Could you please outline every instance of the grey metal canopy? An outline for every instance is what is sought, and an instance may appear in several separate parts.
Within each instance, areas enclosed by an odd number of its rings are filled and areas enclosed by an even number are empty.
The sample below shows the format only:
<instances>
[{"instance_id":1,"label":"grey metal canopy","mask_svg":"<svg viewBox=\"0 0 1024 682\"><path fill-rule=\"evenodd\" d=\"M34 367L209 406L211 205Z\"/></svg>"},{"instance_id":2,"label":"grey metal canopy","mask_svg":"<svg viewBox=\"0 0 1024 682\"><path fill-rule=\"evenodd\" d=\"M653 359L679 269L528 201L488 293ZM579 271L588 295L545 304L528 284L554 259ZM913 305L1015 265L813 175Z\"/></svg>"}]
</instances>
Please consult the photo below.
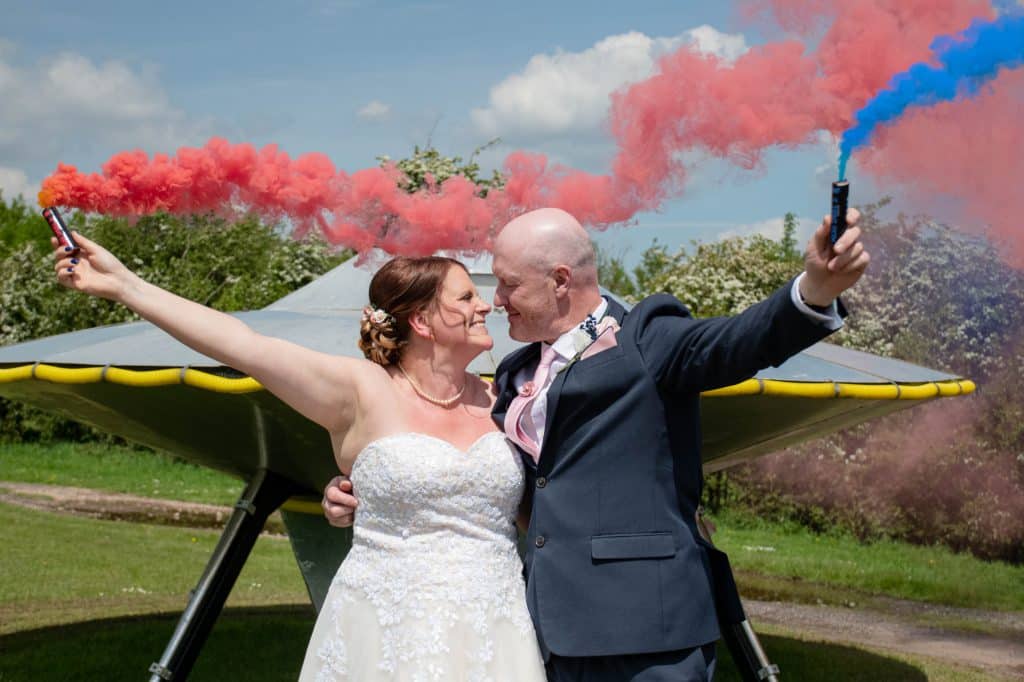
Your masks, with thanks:
<instances>
[{"instance_id":1,"label":"grey metal canopy","mask_svg":"<svg viewBox=\"0 0 1024 682\"><path fill-rule=\"evenodd\" d=\"M197 369L223 380L241 375L190 349L146 321L83 330L0 348L0 394L64 413L102 429L248 480L257 468L269 468L315 493L337 471L325 432L263 390L225 390L186 380ZM787 391L741 390L715 392L702 403L705 469L716 470L796 441L821 435L870 417L908 407L918 400L837 398L840 385L879 386L936 386L917 397L932 397L969 391L971 387L950 374L821 342L776 367L757 374L762 390L765 380L792 384ZM354 258L263 309L234 314L260 333L275 336L327 353L362 357L355 343L370 277L383 259L378 253L359 265ZM483 375L493 374L500 359L519 345L508 337L504 313L497 309L488 319L488 328L496 343L493 350L476 358L469 369ZM481 295L492 300L495 286L488 255L465 260ZM150 370L177 369L182 379L149 383L144 373L127 382L116 377L116 370ZM822 399L822 383L838 387ZM97 368L91 375L84 368Z\"/></svg>"}]
</instances>

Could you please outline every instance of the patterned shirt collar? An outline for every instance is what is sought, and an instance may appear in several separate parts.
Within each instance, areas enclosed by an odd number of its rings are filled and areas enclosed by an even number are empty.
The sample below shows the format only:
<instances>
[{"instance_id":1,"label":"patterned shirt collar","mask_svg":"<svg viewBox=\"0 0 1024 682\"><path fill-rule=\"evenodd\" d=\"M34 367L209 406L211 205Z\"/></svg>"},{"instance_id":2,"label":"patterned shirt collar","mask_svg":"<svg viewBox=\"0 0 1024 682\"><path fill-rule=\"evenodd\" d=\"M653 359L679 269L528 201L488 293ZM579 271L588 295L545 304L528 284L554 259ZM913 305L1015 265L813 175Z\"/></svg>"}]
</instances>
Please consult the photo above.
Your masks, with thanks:
<instances>
[{"instance_id":1,"label":"patterned shirt collar","mask_svg":"<svg viewBox=\"0 0 1024 682\"><path fill-rule=\"evenodd\" d=\"M600 304L578 325L562 334L552 345L562 360L570 360L576 353L574 334L581 329L585 331L593 338L596 332L596 326L605 314L608 308L608 301L602 297ZM542 344L542 352L546 345Z\"/></svg>"}]
</instances>

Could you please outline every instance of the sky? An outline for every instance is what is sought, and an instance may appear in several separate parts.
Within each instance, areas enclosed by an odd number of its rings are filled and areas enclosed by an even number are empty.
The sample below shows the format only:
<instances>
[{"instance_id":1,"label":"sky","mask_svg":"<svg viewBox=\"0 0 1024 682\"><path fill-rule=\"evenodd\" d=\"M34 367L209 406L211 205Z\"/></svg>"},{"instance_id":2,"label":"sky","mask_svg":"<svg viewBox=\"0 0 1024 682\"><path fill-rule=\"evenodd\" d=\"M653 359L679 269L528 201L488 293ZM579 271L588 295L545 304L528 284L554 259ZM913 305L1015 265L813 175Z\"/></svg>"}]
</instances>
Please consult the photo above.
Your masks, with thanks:
<instances>
[{"instance_id":1,"label":"sky","mask_svg":"<svg viewBox=\"0 0 1024 682\"><path fill-rule=\"evenodd\" d=\"M430 143L445 154L466 157L493 138L501 140L477 157L485 169L497 167L511 150L541 151L555 160L588 171L605 172L615 150L605 122L611 92L652 75L656 58L689 41L728 60L767 39L730 4L648 0L640 3L524 2L491 5L472 2L374 2L370 0L304 0L288 3L192 2L160 3L0 2L0 188L6 197L20 193L33 199L39 184L61 161L93 173L109 156L126 149L171 153L181 146L198 146L214 136L261 146L273 143L291 155L320 151L347 172L375 165L379 155L401 158ZM719 161L699 160L682 196L665 203L657 213L640 213L630 225L594 235L601 248L634 262L654 239L669 246L757 232L779 237L784 213L798 214L803 239L829 209L829 186L836 174L836 141L825 137L799 151L771 150L760 168L748 171ZM855 163L850 172L853 204L875 200L884 192L859 175Z\"/></svg>"}]
</instances>

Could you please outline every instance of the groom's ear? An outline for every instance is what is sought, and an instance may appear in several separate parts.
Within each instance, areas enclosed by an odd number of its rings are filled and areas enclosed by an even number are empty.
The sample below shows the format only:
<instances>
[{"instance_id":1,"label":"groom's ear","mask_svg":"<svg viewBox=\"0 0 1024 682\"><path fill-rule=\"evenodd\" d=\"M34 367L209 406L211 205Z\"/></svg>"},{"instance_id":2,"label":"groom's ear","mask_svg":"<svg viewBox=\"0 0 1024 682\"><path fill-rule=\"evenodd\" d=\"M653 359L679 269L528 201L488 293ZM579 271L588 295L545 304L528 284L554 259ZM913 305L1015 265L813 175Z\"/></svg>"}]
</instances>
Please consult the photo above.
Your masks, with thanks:
<instances>
[{"instance_id":1,"label":"groom's ear","mask_svg":"<svg viewBox=\"0 0 1024 682\"><path fill-rule=\"evenodd\" d=\"M558 264L552 269L551 276L554 282L554 293L559 297L567 295L569 291L572 281L572 268L564 264Z\"/></svg>"},{"instance_id":2,"label":"groom's ear","mask_svg":"<svg viewBox=\"0 0 1024 682\"><path fill-rule=\"evenodd\" d=\"M425 309L421 309L412 313L408 318L408 322L411 333L415 334L429 340L433 340L433 332L428 320L428 311Z\"/></svg>"}]
</instances>

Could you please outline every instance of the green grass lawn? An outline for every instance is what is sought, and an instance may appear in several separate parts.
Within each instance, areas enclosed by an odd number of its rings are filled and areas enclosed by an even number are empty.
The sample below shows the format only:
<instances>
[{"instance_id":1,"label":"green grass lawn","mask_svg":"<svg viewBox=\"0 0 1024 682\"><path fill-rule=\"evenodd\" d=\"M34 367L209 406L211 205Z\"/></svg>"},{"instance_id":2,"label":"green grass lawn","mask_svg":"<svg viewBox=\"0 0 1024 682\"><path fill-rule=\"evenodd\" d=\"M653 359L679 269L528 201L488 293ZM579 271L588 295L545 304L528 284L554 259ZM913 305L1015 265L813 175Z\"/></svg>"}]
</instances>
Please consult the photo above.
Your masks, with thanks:
<instances>
[{"instance_id":1,"label":"green grass lawn","mask_svg":"<svg viewBox=\"0 0 1024 682\"><path fill-rule=\"evenodd\" d=\"M864 544L851 536L840 534L817 535L797 526L762 522L752 518L726 514L716 519L718 530L714 537L715 544L728 554L746 595L846 605L864 600L865 595L878 595L962 607L1016 611L1024 610L1024 567L1001 562L982 561L968 554L957 554L943 547L925 547L887 541Z\"/></svg>"},{"instance_id":2,"label":"green grass lawn","mask_svg":"<svg viewBox=\"0 0 1024 682\"><path fill-rule=\"evenodd\" d=\"M764 522L746 516L725 514L715 518L719 531L713 539L729 555L745 595L750 597L836 604L862 604L875 595L949 605L987 609L1024 610L1024 566L1014 566L1001 562L986 562L939 547L923 547L893 542L860 543L854 538L842 534L817 535L796 526ZM0 488L3 480L62 484L173 499L231 505L241 492L242 483L229 476L154 453L95 445L60 444L56 445L0 445Z\"/></svg>"},{"instance_id":3,"label":"green grass lawn","mask_svg":"<svg viewBox=\"0 0 1024 682\"><path fill-rule=\"evenodd\" d=\"M217 542L220 532L87 519L30 510L0 504L0 577L0 633L100 617L182 610ZM305 587L287 538L261 535L227 602L231 605L260 605L309 602Z\"/></svg>"},{"instance_id":4,"label":"green grass lawn","mask_svg":"<svg viewBox=\"0 0 1024 682\"><path fill-rule=\"evenodd\" d=\"M225 505L233 504L242 492L243 482L226 474L190 464L163 454L129 448L95 444L62 443L49 445L0 443L0 480L81 487L160 498Z\"/></svg>"},{"instance_id":5,"label":"green grass lawn","mask_svg":"<svg viewBox=\"0 0 1024 682\"><path fill-rule=\"evenodd\" d=\"M0 680L134 680L144 677L146 668L160 657L176 621L217 540L218 531L95 520L0 505L0 653ZM932 549L883 544L878 559L862 557L880 546L865 547L846 537L814 536L803 530L720 517L716 541L729 552L744 579L773 580L783 585L803 585L828 593L847 585L851 591L886 591L940 602L967 597L954 584L971 576L976 583L996 583L997 588L977 597L993 608L1018 608L1022 572L1018 567L989 563ZM254 681L295 679L314 617L287 539L263 536L259 541L190 680L217 680L242 677ZM918 658L806 640L793 633L767 628L763 640L771 658L790 680L869 680L971 682L996 678ZM161 487L161 491L179 491L195 500L200 490L216 495L216 483L204 487L186 476L211 474L164 459L160 476L177 482ZM128 483L139 470L153 471L142 455L121 452L119 460L103 457L104 466ZM56 451L82 473L76 484L91 486L85 451ZM724 649L720 651L719 682L739 680ZM905 574L931 588L902 590L897 579ZM955 568L948 583L941 578L950 565ZM3 472L18 471L7 459ZM114 483L102 487L125 490L126 485ZM887 562L897 562L902 567L894 572ZM924 580L929 569L936 577Z\"/></svg>"}]
</instances>

